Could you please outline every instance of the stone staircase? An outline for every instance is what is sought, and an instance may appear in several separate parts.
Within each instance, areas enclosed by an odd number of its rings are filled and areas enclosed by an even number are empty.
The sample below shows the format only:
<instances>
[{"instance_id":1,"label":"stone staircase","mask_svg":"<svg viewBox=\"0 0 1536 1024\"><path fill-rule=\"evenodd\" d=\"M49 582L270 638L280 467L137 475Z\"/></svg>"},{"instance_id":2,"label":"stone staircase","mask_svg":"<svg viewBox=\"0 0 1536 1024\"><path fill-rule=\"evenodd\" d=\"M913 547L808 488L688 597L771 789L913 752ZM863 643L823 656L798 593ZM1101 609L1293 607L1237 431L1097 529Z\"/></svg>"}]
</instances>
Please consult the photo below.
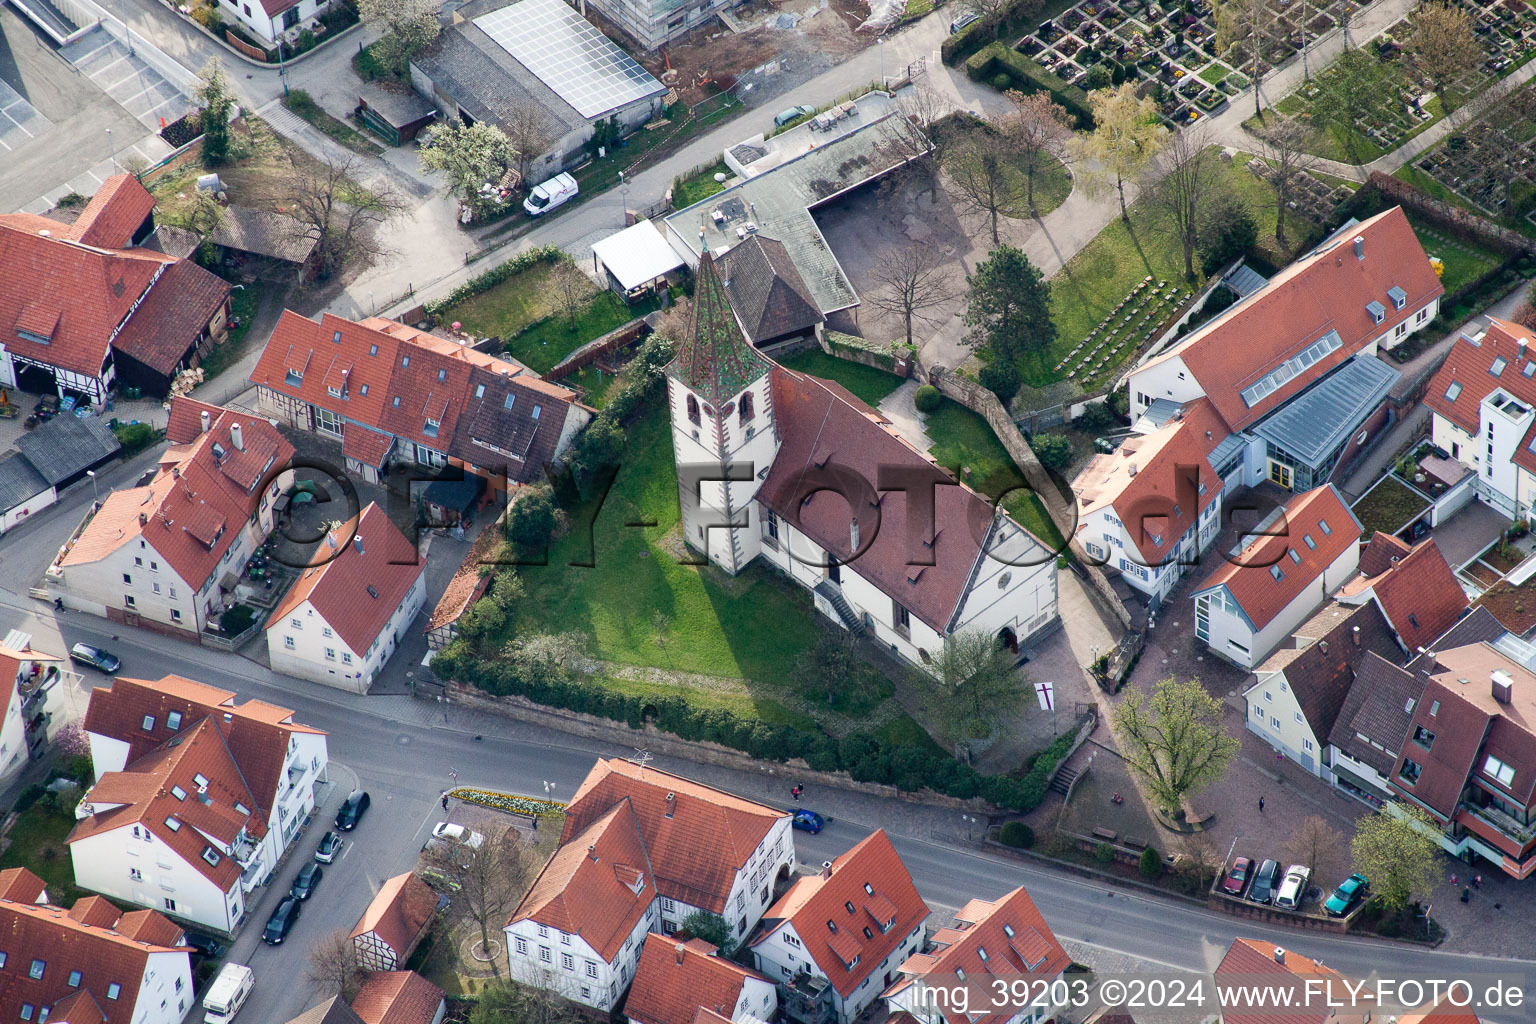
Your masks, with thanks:
<instances>
[{"instance_id":1,"label":"stone staircase","mask_svg":"<svg viewBox=\"0 0 1536 1024\"><path fill-rule=\"evenodd\" d=\"M1066 797L1072 785L1080 775L1081 771L1071 768L1061 767L1048 787L1050 791Z\"/></svg>"},{"instance_id":2,"label":"stone staircase","mask_svg":"<svg viewBox=\"0 0 1536 1024\"><path fill-rule=\"evenodd\" d=\"M814 587L814 592L822 597L832 606L847 629L855 636L861 636L865 630L864 621L856 613L843 594L839 585L829 579L823 579Z\"/></svg>"}]
</instances>

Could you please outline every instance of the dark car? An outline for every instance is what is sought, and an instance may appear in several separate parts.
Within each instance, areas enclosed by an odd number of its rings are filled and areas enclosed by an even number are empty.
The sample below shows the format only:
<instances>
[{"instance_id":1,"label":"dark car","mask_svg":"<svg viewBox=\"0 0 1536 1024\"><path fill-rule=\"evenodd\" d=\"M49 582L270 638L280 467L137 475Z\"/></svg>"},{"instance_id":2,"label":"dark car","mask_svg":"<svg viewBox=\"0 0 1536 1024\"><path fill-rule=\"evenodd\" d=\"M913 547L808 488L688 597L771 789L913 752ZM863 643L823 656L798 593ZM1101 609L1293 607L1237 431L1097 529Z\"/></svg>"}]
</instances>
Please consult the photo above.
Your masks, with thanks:
<instances>
[{"instance_id":1,"label":"dark car","mask_svg":"<svg viewBox=\"0 0 1536 1024\"><path fill-rule=\"evenodd\" d=\"M1260 865L1252 879L1247 898L1256 903L1267 904L1271 902L1281 881L1281 869L1279 863L1272 859L1266 859Z\"/></svg>"},{"instance_id":2,"label":"dark car","mask_svg":"<svg viewBox=\"0 0 1536 1024\"><path fill-rule=\"evenodd\" d=\"M335 821L336 828L342 831L349 831L355 828L363 814L369 808L371 801L369 795L365 790L351 793L338 812Z\"/></svg>"},{"instance_id":3,"label":"dark car","mask_svg":"<svg viewBox=\"0 0 1536 1024\"><path fill-rule=\"evenodd\" d=\"M805 831L817 835L824 827L825 823L823 818L816 812L805 809L801 809L796 811L792 819L792 828Z\"/></svg>"},{"instance_id":4,"label":"dark car","mask_svg":"<svg viewBox=\"0 0 1536 1024\"><path fill-rule=\"evenodd\" d=\"M211 936L196 931L185 931L182 944L190 947L195 950L196 955L207 958L218 958L226 952L227 946Z\"/></svg>"},{"instance_id":5,"label":"dark car","mask_svg":"<svg viewBox=\"0 0 1536 1024\"><path fill-rule=\"evenodd\" d=\"M1245 857L1238 857L1233 862L1223 879L1221 888L1226 893L1233 896L1241 896L1243 892L1253 868L1253 861Z\"/></svg>"},{"instance_id":6,"label":"dark car","mask_svg":"<svg viewBox=\"0 0 1536 1024\"><path fill-rule=\"evenodd\" d=\"M299 917L302 905L298 899L289 896L282 899L269 918L262 935L263 941L270 945L277 945L283 942Z\"/></svg>"},{"instance_id":7,"label":"dark car","mask_svg":"<svg viewBox=\"0 0 1536 1024\"><path fill-rule=\"evenodd\" d=\"M317 863L311 862L306 864L301 868L292 885L290 891L292 897L301 901L309 900L318 886L323 876L323 868Z\"/></svg>"},{"instance_id":8,"label":"dark car","mask_svg":"<svg viewBox=\"0 0 1536 1024\"><path fill-rule=\"evenodd\" d=\"M114 674L121 668L121 663L118 657L103 649L83 643L77 643L71 648L70 653L71 660L94 668L106 674Z\"/></svg>"},{"instance_id":9,"label":"dark car","mask_svg":"<svg viewBox=\"0 0 1536 1024\"><path fill-rule=\"evenodd\" d=\"M1340 884L1323 906L1329 916L1345 916L1365 894L1368 887L1368 879L1357 872Z\"/></svg>"},{"instance_id":10,"label":"dark car","mask_svg":"<svg viewBox=\"0 0 1536 1024\"><path fill-rule=\"evenodd\" d=\"M328 864L333 862L339 854L344 841L335 831L326 831L320 841L313 859L318 862Z\"/></svg>"}]
</instances>

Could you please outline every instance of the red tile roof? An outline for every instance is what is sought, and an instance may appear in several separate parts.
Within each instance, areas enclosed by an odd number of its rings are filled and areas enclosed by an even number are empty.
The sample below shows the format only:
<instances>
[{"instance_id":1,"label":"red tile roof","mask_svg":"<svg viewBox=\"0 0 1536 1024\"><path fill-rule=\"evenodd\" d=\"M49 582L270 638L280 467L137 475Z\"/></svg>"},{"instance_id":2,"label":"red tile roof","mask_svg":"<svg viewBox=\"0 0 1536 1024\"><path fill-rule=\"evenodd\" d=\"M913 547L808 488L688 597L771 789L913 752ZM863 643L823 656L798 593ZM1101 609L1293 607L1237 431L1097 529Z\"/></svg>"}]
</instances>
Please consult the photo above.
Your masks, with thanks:
<instances>
[{"instance_id":1,"label":"red tile roof","mask_svg":"<svg viewBox=\"0 0 1536 1024\"><path fill-rule=\"evenodd\" d=\"M113 175L105 181L69 229L69 237L98 248L125 249L131 245L133 234L153 211L155 199L132 174Z\"/></svg>"},{"instance_id":2,"label":"red tile roof","mask_svg":"<svg viewBox=\"0 0 1536 1024\"><path fill-rule=\"evenodd\" d=\"M1480 404L1498 387L1529 408L1536 408L1536 335L1522 325L1490 316L1488 329L1480 336L1462 333L1428 385L1423 402L1430 409L1474 437L1480 432ZM1525 469L1536 473L1536 425L1532 425L1515 449L1512 461Z\"/></svg>"},{"instance_id":3,"label":"red tile roof","mask_svg":"<svg viewBox=\"0 0 1536 1024\"><path fill-rule=\"evenodd\" d=\"M723 913L736 875L776 824L788 814L676 775L620 759L598 760L569 803L560 842L567 843L622 801L630 802L660 894L718 914ZM667 794L675 796L669 814Z\"/></svg>"},{"instance_id":4,"label":"red tile roof","mask_svg":"<svg viewBox=\"0 0 1536 1024\"><path fill-rule=\"evenodd\" d=\"M392 971L369 974L352 1002L352 1008L366 1024L432 1024L444 1000L444 990L414 971Z\"/></svg>"},{"instance_id":5,"label":"red tile roof","mask_svg":"<svg viewBox=\"0 0 1536 1024\"><path fill-rule=\"evenodd\" d=\"M1279 947L1273 943L1239 938L1233 942L1214 972L1218 985L1263 985L1274 991L1289 989L1291 1003L1296 1009L1281 1011L1271 1001L1262 1006L1226 1005L1222 1006L1222 1020L1228 1024L1361 1024L1369 1007L1362 1005L1357 1013L1349 1004L1352 992L1345 987L1345 976L1296 950ZM1329 1001L1346 1004L1343 1008L1326 1006ZM1309 980L1316 991L1307 988Z\"/></svg>"},{"instance_id":6,"label":"red tile roof","mask_svg":"<svg viewBox=\"0 0 1536 1024\"><path fill-rule=\"evenodd\" d=\"M926 456L904 441L879 413L831 383L775 365L773 371L773 405L782 445L759 491L757 500L942 635L948 633L984 548L997 531L993 505L965 485L955 483ZM917 550L908 532L906 494L902 491L875 492L881 469L893 467L931 472L942 484L934 489L934 523L938 534L931 547ZM804 500L814 481L826 481L831 474L844 474L854 495L847 501L835 494L815 494ZM862 554L853 555L849 505L857 506L854 518L860 526Z\"/></svg>"},{"instance_id":7,"label":"red tile roof","mask_svg":"<svg viewBox=\"0 0 1536 1024\"><path fill-rule=\"evenodd\" d=\"M111 927L119 920L121 913L111 902L103 897L95 895L79 898L69 912L70 918L85 924L100 927Z\"/></svg>"},{"instance_id":8,"label":"red tile roof","mask_svg":"<svg viewBox=\"0 0 1536 1024\"><path fill-rule=\"evenodd\" d=\"M1135 374L1168 360L1181 359L1232 431L1247 427L1380 337L1388 336L1394 328L1444 291L1402 209L1394 207L1365 221L1286 267L1263 289L1239 303L1159 357L1137 368ZM1331 331L1338 331L1342 346L1297 374L1249 408L1241 396L1241 391ZM1408 294L1404 308L1399 312L1387 292L1397 286ZM1384 322L1377 325L1365 307L1374 300L1385 308ZM1357 259L1351 241L1363 238L1363 259Z\"/></svg>"},{"instance_id":9,"label":"red tile roof","mask_svg":"<svg viewBox=\"0 0 1536 1024\"><path fill-rule=\"evenodd\" d=\"M178 676L166 676L156 682L117 676L110 686L92 690L84 723L85 731L129 743L126 765L131 768L141 758L205 718L216 718L222 726L222 733L246 783L261 809L268 813L274 805L291 737L295 734L326 735L323 731L293 722L291 710L253 699L237 705L234 693ZM180 730L170 730L168 723L172 712L181 714ZM147 719L153 728L143 728Z\"/></svg>"},{"instance_id":10,"label":"red tile roof","mask_svg":"<svg viewBox=\"0 0 1536 1024\"><path fill-rule=\"evenodd\" d=\"M624 799L561 844L534 881L521 903L512 913L507 924L528 920L580 937L606 961L612 961L649 908L658 890L630 802Z\"/></svg>"},{"instance_id":11,"label":"red tile roof","mask_svg":"<svg viewBox=\"0 0 1536 1024\"><path fill-rule=\"evenodd\" d=\"M815 875L802 877L764 914L765 927L753 944L758 944L787 922L792 925L804 948L839 994L847 998L930 914L901 859L883 829L875 832L833 861L831 868Z\"/></svg>"},{"instance_id":12,"label":"red tile roof","mask_svg":"<svg viewBox=\"0 0 1536 1024\"><path fill-rule=\"evenodd\" d=\"M1373 653L1397 665L1405 657L1379 607L1372 602L1352 607L1332 600L1293 632L1299 646L1278 651L1257 667L1253 688L1268 684L1273 674L1282 672L1315 738L1325 742L1333 731L1363 663Z\"/></svg>"},{"instance_id":13,"label":"red tile roof","mask_svg":"<svg viewBox=\"0 0 1536 1024\"><path fill-rule=\"evenodd\" d=\"M351 932L353 938L371 933L383 941L403 962L431 922L438 906L438 896L428 885L413 873L408 872L386 880Z\"/></svg>"},{"instance_id":14,"label":"red tile roof","mask_svg":"<svg viewBox=\"0 0 1536 1024\"><path fill-rule=\"evenodd\" d=\"M1404 556L1393 554L1395 561L1375 575L1362 575L1345 586L1340 594L1340 599L1352 603L1374 598L1410 654L1430 644L1454 624L1468 607L1468 598L1434 540L1428 538ZM1379 558L1370 559L1370 569L1380 569Z\"/></svg>"},{"instance_id":15,"label":"red tile roof","mask_svg":"<svg viewBox=\"0 0 1536 1024\"><path fill-rule=\"evenodd\" d=\"M427 632L453 624L485 594L492 584L493 575L480 573L482 566L492 567L495 549L501 543L496 531L482 530L458 569L450 580L428 620L426 627Z\"/></svg>"},{"instance_id":16,"label":"red tile roof","mask_svg":"<svg viewBox=\"0 0 1536 1024\"><path fill-rule=\"evenodd\" d=\"M1224 585L1259 632L1295 598L1321 578L1328 566L1356 545L1362 528L1332 483L1292 496L1276 513L1248 534L1254 538L1236 555L1210 575L1192 597ZM1271 567L1278 568L1283 576L1276 580ZM1315 547L1305 543L1311 537Z\"/></svg>"},{"instance_id":17,"label":"red tile roof","mask_svg":"<svg viewBox=\"0 0 1536 1024\"><path fill-rule=\"evenodd\" d=\"M1397 1024L1479 1024L1479 1018L1469 1010L1454 1005L1449 993L1433 1003L1429 1010L1422 1012L1414 1012L1402 1014L1397 1017Z\"/></svg>"},{"instance_id":18,"label":"red tile roof","mask_svg":"<svg viewBox=\"0 0 1536 1024\"><path fill-rule=\"evenodd\" d=\"M995 901L971 900L957 916L959 927L940 930L934 937L935 952L911 958L901 969L908 982L919 975L936 988L946 984L943 976L958 974L971 984L990 989L989 975L1010 980L1023 976L1033 981L1050 982L1072 962L1022 885ZM1001 1024L1013 1017L1013 1009L968 1016L946 1006L940 1008L949 1024ZM964 985L958 978L947 983L957 987Z\"/></svg>"},{"instance_id":19,"label":"red tile roof","mask_svg":"<svg viewBox=\"0 0 1536 1024\"><path fill-rule=\"evenodd\" d=\"M23 1004L32 1004L34 1021L40 1009L51 1006L50 1019L76 1024L132 1024L140 985L151 953L176 952L172 947L139 941L103 923L86 923L60 906L35 903L45 888L42 880L23 868L0 872L0 891L7 892L7 900L0 903L0 932L9 955L0 970L0 1020L19 1021ZM37 980L30 976L33 958L44 962L43 977ZM108 999L108 987L115 984L121 987L120 998ZM94 1008L78 999L78 994L87 993L94 999ZM78 987L69 984L73 971L79 971ZM95 910L86 915L95 920Z\"/></svg>"},{"instance_id":20,"label":"red tile roof","mask_svg":"<svg viewBox=\"0 0 1536 1024\"><path fill-rule=\"evenodd\" d=\"M172 375L213 318L229 299L231 288L228 283L189 260L182 260L168 265L155 285L113 342L114 349L167 377Z\"/></svg>"},{"instance_id":21,"label":"red tile roof","mask_svg":"<svg viewBox=\"0 0 1536 1024\"><path fill-rule=\"evenodd\" d=\"M221 567L222 558L247 520L256 514L263 496L262 484L290 462L294 451L267 419L220 408L210 430L162 456L158 475L146 485L113 491L62 559L63 568L96 562L132 540L142 538L152 546L184 581L199 587ZM195 402L184 413L176 407L191 400L178 397L172 401L172 419L180 436L198 421L197 412L218 408ZM236 447L232 430L236 423L241 427L243 450Z\"/></svg>"},{"instance_id":22,"label":"red tile roof","mask_svg":"<svg viewBox=\"0 0 1536 1024\"><path fill-rule=\"evenodd\" d=\"M388 434L365 427L355 423L347 423L344 429L343 450L344 456L375 469L381 468L395 443L395 438Z\"/></svg>"},{"instance_id":23,"label":"red tile roof","mask_svg":"<svg viewBox=\"0 0 1536 1024\"><path fill-rule=\"evenodd\" d=\"M1114 453L1095 456L1079 475L1075 484L1079 503L1079 531L1087 529L1086 517L1107 506L1112 507L1147 566L1158 566L1168 560L1181 537L1198 522L1198 515L1219 499L1223 484L1208 461L1207 454L1229 434L1207 399L1186 404L1177 417L1152 432L1126 439Z\"/></svg>"},{"instance_id":24,"label":"red tile roof","mask_svg":"<svg viewBox=\"0 0 1536 1024\"><path fill-rule=\"evenodd\" d=\"M1361 551L1359 570L1362 577L1371 577L1378 576L1392 567L1412 550L1412 545L1392 535L1377 530Z\"/></svg>"},{"instance_id":25,"label":"red tile roof","mask_svg":"<svg viewBox=\"0 0 1536 1024\"><path fill-rule=\"evenodd\" d=\"M700 1008L710 1009L729 1019L734 1017L745 981L750 978L772 985L763 975L719 957L716 947L700 939L683 941L657 933L649 933L644 941L625 1009L630 1019L641 1024L691 1024ZM755 1005L756 1016L765 1017L765 1008Z\"/></svg>"},{"instance_id":26,"label":"red tile roof","mask_svg":"<svg viewBox=\"0 0 1536 1024\"><path fill-rule=\"evenodd\" d=\"M425 561L419 557L414 543L402 534L378 503L371 502L356 516L332 530L313 556L322 563L305 571L273 612L266 628L270 630L284 625L288 616L307 600L354 653L364 654L383 630L411 588L425 571Z\"/></svg>"}]
</instances>

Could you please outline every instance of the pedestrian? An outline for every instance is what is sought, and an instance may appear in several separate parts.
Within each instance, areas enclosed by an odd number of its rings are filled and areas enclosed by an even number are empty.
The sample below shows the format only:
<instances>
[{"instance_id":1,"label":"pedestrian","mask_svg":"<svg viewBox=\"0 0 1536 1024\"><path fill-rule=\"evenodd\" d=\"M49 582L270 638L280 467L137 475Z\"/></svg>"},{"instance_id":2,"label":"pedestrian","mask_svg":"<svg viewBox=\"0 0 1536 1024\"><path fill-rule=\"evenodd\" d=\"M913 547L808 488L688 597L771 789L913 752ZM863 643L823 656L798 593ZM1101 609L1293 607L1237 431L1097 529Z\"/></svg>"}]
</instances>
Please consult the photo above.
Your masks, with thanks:
<instances>
[{"instance_id":1,"label":"pedestrian","mask_svg":"<svg viewBox=\"0 0 1536 1024\"><path fill-rule=\"evenodd\" d=\"M1263 813L1265 804L1265 799L1261 796L1258 802L1258 808L1260 813Z\"/></svg>"},{"instance_id":2,"label":"pedestrian","mask_svg":"<svg viewBox=\"0 0 1536 1024\"><path fill-rule=\"evenodd\" d=\"M1458 876L1453 873L1450 877L1450 881L1453 887L1458 884Z\"/></svg>"},{"instance_id":3,"label":"pedestrian","mask_svg":"<svg viewBox=\"0 0 1536 1024\"><path fill-rule=\"evenodd\" d=\"M1461 902L1466 903L1470 903L1471 891L1470 887L1463 887L1463 892L1461 896Z\"/></svg>"},{"instance_id":4,"label":"pedestrian","mask_svg":"<svg viewBox=\"0 0 1536 1024\"><path fill-rule=\"evenodd\" d=\"M448 811L449 795L444 791L441 798L441 804L444 811Z\"/></svg>"},{"instance_id":5,"label":"pedestrian","mask_svg":"<svg viewBox=\"0 0 1536 1024\"><path fill-rule=\"evenodd\" d=\"M1474 888L1480 889L1482 882L1481 875L1479 874L1473 876L1473 882Z\"/></svg>"},{"instance_id":6,"label":"pedestrian","mask_svg":"<svg viewBox=\"0 0 1536 1024\"><path fill-rule=\"evenodd\" d=\"M537 832L539 825L539 819L537 815L535 815L532 820L532 831Z\"/></svg>"},{"instance_id":7,"label":"pedestrian","mask_svg":"<svg viewBox=\"0 0 1536 1024\"><path fill-rule=\"evenodd\" d=\"M446 725L448 722L448 714L446 709L443 714L443 720Z\"/></svg>"}]
</instances>

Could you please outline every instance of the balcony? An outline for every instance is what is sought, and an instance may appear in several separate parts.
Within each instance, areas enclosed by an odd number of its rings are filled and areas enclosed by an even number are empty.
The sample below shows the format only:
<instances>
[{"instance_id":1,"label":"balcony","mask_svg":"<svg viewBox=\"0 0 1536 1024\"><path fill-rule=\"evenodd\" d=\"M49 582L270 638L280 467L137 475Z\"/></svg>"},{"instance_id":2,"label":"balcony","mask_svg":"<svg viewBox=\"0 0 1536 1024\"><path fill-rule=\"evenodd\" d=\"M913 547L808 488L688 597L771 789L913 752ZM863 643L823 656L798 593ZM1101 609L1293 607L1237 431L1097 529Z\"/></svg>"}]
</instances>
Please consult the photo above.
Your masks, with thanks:
<instances>
[{"instance_id":1,"label":"balcony","mask_svg":"<svg viewBox=\"0 0 1536 1024\"><path fill-rule=\"evenodd\" d=\"M1522 825L1518 820L1490 805L1478 807L1467 804L1466 808L1469 813L1510 838L1522 846L1536 839L1536 825Z\"/></svg>"}]
</instances>

